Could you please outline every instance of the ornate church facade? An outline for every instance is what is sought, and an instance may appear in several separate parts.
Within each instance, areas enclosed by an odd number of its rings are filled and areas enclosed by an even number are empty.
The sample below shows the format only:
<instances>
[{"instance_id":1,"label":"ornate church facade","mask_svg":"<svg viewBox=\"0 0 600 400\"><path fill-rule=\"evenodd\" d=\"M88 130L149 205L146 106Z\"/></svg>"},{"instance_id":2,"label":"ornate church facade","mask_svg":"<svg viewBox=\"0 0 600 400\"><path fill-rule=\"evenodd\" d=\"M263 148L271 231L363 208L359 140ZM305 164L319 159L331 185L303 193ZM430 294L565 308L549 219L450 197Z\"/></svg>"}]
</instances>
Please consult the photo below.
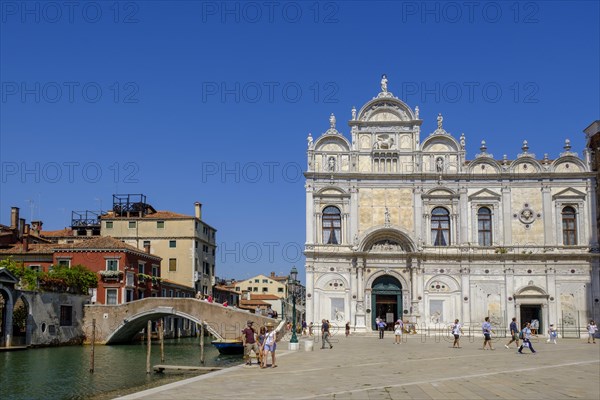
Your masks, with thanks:
<instances>
[{"instance_id":1,"label":"ornate church facade","mask_svg":"<svg viewBox=\"0 0 600 400\"><path fill-rule=\"evenodd\" d=\"M479 327L486 315L497 328L507 327L514 316L520 322L538 319L540 332L545 332L550 323L575 331L586 324L589 318L600 319L600 273L596 221L596 176L590 169L591 156L586 149L581 159L572 149L568 139L559 158L535 157L525 141L517 158L493 158L483 140L479 152L472 160L466 158L464 133L457 139L444 129L442 115L437 117L437 129L422 136L418 106L414 110L387 90L387 80L384 74L381 84L381 92L358 111L354 107L349 122L351 141L337 130L335 115L330 115L329 129L318 138L308 137L306 184L306 320L318 323L324 318L341 325L348 322L356 332L373 330L377 316L392 324L398 317L422 327L445 327L457 318L467 326Z\"/></svg>"}]
</instances>

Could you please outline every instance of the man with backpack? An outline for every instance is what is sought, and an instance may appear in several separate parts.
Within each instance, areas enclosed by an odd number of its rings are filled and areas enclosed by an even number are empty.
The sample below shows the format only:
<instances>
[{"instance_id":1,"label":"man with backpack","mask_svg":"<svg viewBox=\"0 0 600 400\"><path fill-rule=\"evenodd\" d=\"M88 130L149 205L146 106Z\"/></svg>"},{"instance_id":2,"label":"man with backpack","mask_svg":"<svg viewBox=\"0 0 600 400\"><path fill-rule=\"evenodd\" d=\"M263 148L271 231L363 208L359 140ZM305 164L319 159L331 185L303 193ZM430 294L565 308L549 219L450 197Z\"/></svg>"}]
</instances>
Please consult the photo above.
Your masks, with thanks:
<instances>
[{"instance_id":1,"label":"man with backpack","mask_svg":"<svg viewBox=\"0 0 600 400\"><path fill-rule=\"evenodd\" d=\"M525 326L523 328L520 334L520 338L524 341L523 342L519 348L518 351L519 354L522 354L523 347L528 347L532 353L536 353L536 352L533 348L530 341L532 334L531 329L531 325L528 321Z\"/></svg>"}]
</instances>

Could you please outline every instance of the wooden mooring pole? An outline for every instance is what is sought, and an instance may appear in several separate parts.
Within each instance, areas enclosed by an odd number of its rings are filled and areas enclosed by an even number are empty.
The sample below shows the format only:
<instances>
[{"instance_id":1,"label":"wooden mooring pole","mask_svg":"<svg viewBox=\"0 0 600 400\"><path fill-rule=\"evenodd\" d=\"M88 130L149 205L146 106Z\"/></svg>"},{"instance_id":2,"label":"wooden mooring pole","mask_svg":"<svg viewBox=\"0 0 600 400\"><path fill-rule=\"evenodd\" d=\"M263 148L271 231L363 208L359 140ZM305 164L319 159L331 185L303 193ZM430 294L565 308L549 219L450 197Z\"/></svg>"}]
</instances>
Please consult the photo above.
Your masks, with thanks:
<instances>
[{"instance_id":1,"label":"wooden mooring pole","mask_svg":"<svg viewBox=\"0 0 600 400\"><path fill-rule=\"evenodd\" d=\"M146 373L149 374L151 373L151 332L152 322L149 320L147 324L147 352Z\"/></svg>"},{"instance_id":2,"label":"wooden mooring pole","mask_svg":"<svg viewBox=\"0 0 600 400\"><path fill-rule=\"evenodd\" d=\"M160 324L159 329L160 350L161 357L161 361L163 364L165 359L164 354L164 320L161 319L159 323Z\"/></svg>"},{"instance_id":3,"label":"wooden mooring pole","mask_svg":"<svg viewBox=\"0 0 600 400\"><path fill-rule=\"evenodd\" d=\"M91 352L90 369L90 373L94 373L95 354L96 324L96 319L92 319L92 325L91 346Z\"/></svg>"},{"instance_id":4,"label":"wooden mooring pole","mask_svg":"<svg viewBox=\"0 0 600 400\"><path fill-rule=\"evenodd\" d=\"M204 364L204 327L202 322L200 325L200 360L201 364Z\"/></svg>"}]
</instances>

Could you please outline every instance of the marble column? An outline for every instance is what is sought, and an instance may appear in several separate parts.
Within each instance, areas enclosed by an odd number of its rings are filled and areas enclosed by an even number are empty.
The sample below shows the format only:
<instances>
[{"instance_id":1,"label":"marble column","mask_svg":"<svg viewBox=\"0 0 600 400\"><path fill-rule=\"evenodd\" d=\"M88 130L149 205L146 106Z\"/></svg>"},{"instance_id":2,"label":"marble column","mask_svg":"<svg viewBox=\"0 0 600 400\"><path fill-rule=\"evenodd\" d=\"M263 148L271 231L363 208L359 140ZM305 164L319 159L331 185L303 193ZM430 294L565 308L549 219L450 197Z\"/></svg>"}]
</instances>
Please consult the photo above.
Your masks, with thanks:
<instances>
[{"instance_id":1,"label":"marble column","mask_svg":"<svg viewBox=\"0 0 600 400\"><path fill-rule=\"evenodd\" d=\"M460 241L461 244L466 244L469 242L468 233L468 203L467 190L464 186L459 189L459 205L460 213L459 211Z\"/></svg>"},{"instance_id":2,"label":"marble column","mask_svg":"<svg viewBox=\"0 0 600 400\"><path fill-rule=\"evenodd\" d=\"M305 266L306 272L306 291L307 295L306 302L306 318L307 322L313 321L314 322L316 321L314 313L314 306L316 301L314 287L314 269L313 265L307 263ZM310 295L310 297L307 296Z\"/></svg>"},{"instance_id":3,"label":"marble column","mask_svg":"<svg viewBox=\"0 0 600 400\"><path fill-rule=\"evenodd\" d=\"M504 186L501 191L502 195L502 208L503 230L503 237L502 243L505 245L512 245L512 221L511 198L511 190L509 186Z\"/></svg>"},{"instance_id":4,"label":"marble column","mask_svg":"<svg viewBox=\"0 0 600 400\"><path fill-rule=\"evenodd\" d=\"M307 182L305 185L306 191L306 244L314 244L313 225L315 220L314 215L313 187L311 183Z\"/></svg>"},{"instance_id":5,"label":"marble column","mask_svg":"<svg viewBox=\"0 0 600 400\"><path fill-rule=\"evenodd\" d=\"M542 192L542 217L544 225L544 245L556 245L556 240L553 233L552 214L552 204L551 191L549 185L543 185L541 190Z\"/></svg>"}]
</instances>

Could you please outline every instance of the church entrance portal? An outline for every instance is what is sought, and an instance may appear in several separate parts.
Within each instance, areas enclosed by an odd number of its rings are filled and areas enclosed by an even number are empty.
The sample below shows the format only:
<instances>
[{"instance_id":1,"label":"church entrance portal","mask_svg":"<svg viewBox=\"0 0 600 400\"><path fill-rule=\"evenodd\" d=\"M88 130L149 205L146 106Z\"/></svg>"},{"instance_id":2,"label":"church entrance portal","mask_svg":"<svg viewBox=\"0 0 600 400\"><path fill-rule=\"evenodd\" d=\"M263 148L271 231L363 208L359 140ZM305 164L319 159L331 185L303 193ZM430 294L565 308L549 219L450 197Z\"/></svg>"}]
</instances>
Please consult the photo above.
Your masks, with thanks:
<instances>
[{"instance_id":1,"label":"church entrance portal","mask_svg":"<svg viewBox=\"0 0 600 400\"><path fill-rule=\"evenodd\" d=\"M532 333L537 334L540 332L543 332L542 322L542 315L541 311L542 307L541 305L520 305L521 328L526 322L531 322L531 327Z\"/></svg>"},{"instance_id":2,"label":"church entrance portal","mask_svg":"<svg viewBox=\"0 0 600 400\"><path fill-rule=\"evenodd\" d=\"M402 317L402 287L399 281L395 278L389 275L384 275L376 278L372 285L372 295L371 302L373 309L371 315L372 330L376 330L376 318L378 317L386 321L388 329L392 329L395 321Z\"/></svg>"}]
</instances>

